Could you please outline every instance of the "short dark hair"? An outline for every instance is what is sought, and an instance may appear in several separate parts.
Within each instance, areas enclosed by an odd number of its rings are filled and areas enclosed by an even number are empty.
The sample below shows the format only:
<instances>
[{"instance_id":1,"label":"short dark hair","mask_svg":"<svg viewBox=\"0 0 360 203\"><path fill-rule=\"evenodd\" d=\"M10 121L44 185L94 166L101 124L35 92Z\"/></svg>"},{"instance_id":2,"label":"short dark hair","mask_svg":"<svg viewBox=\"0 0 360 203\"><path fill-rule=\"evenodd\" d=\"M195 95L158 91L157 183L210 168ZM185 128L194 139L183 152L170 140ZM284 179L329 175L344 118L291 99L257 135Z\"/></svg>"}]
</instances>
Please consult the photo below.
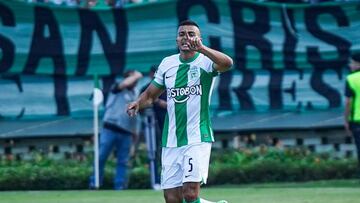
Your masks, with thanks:
<instances>
[{"instance_id":1,"label":"short dark hair","mask_svg":"<svg viewBox=\"0 0 360 203\"><path fill-rule=\"evenodd\" d=\"M191 20L187 19L188 20L181 21L179 24L179 28L181 26L190 25L195 26L200 29L199 25L195 22Z\"/></svg>"},{"instance_id":2,"label":"short dark hair","mask_svg":"<svg viewBox=\"0 0 360 203\"><path fill-rule=\"evenodd\" d=\"M360 53L353 53L351 56L351 58L353 61L360 62Z\"/></svg>"}]
</instances>

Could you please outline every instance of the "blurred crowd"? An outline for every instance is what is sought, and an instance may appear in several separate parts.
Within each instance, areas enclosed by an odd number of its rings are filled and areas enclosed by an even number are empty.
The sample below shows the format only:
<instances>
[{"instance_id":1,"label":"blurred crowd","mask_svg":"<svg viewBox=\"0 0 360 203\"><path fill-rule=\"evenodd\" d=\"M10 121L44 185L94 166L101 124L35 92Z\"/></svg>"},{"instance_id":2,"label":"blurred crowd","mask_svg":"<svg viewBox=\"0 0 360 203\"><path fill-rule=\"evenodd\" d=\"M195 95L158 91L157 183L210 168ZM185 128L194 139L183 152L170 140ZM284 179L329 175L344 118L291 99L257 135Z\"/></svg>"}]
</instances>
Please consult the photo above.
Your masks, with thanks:
<instances>
[{"instance_id":1,"label":"blurred crowd","mask_svg":"<svg viewBox=\"0 0 360 203\"><path fill-rule=\"evenodd\" d=\"M162 1L160 0L22 0L31 3L47 3L55 5L64 5L74 7L83 7L87 8L98 7L121 7L127 4L134 4L151 2ZM308 3L313 4L327 2L343 2L360 1L358 0L255 0L253 1L264 2L268 2L289 3Z\"/></svg>"},{"instance_id":2,"label":"blurred crowd","mask_svg":"<svg viewBox=\"0 0 360 203\"><path fill-rule=\"evenodd\" d=\"M23 0L32 3L46 3L56 5L61 5L73 7L83 7L87 8L98 7L121 7L125 5L126 4L132 4L150 2L160 1L158 0Z\"/></svg>"},{"instance_id":3,"label":"blurred crowd","mask_svg":"<svg viewBox=\"0 0 360 203\"><path fill-rule=\"evenodd\" d=\"M259 0L257 1L266 2L270 2L287 3L303 3L314 4L328 2L349 2L360 1L358 0Z\"/></svg>"}]
</instances>

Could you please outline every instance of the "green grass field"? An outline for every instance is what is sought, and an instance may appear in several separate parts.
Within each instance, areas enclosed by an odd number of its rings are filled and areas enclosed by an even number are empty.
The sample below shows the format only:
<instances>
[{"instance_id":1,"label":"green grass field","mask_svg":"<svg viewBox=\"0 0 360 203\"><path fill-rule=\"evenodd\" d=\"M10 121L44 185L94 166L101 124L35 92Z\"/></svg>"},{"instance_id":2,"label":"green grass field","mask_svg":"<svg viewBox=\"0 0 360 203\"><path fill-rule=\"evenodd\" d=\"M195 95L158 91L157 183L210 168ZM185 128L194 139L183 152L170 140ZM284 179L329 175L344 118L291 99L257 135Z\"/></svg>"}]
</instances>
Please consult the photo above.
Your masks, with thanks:
<instances>
[{"instance_id":1,"label":"green grass field","mask_svg":"<svg viewBox=\"0 0 360 203\"><path fill-rule=\"evenodd\" d=\"M291 183L265 184L213 187L203 188L201 196L209 200L216 200L225 199L232 203L360 203L360 180L338 180L336 181L323 181L304 183ZM0 202L3 203L164 203L161 191L143 190L109 191L92 191L84 190L82 191L27 191L5 192L0 192Z\"/></svg>"}]
</instances>

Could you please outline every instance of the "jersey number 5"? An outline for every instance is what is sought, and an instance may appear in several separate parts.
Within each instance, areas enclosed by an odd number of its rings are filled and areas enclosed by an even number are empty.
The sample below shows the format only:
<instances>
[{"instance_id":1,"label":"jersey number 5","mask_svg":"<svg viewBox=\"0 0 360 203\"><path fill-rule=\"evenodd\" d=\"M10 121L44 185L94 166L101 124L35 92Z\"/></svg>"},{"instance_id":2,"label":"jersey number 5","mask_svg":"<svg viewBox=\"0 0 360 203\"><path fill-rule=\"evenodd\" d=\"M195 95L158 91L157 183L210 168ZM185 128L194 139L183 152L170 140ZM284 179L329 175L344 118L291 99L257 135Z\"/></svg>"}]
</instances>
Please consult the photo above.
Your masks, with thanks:
<instances>
[{"instance_id":1,"label":"jersey number 5","mask_svg":"<svg viewBox=\"0 0 360 203\"><path fill-rule=\"evenodd\" d=\"M191 172L193 169L193 164L190 162L194 159L190 158L189 159L189 164L190 168L188 172Z\"/></svg>"}]
</instances>

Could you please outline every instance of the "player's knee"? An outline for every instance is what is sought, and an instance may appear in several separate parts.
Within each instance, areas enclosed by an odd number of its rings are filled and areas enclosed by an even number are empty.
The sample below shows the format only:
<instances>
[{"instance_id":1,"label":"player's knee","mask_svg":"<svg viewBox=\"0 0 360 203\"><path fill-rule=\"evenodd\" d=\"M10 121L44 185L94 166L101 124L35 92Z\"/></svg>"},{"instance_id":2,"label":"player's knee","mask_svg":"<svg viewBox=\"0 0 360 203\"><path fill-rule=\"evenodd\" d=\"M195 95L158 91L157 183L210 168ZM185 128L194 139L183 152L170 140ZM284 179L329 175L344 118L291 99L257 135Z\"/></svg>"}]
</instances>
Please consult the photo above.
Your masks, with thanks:
<instances>
[{"instance_id":1,"label":"player's knee","mask_svg":"<svg viewBox=\"0 0 360 203\"><path fill-rule=\"evenodd\" d=\"M184 190L183 192L183 196L186 202L191 202L195 201L198 197L198 193L194 190L188 189L189 190Z\"/></svg>"},{"instance_id":2,"label":"player's knee","mask_svg":"<svg viewBox=\"0 0 360 203\"><path fill-rule=\"evenodd\" d=\"M172 193L164 193L164 196L166 203L182 203L182 198L177 195L176 195Z\"/></svg>"}]
</instances>

